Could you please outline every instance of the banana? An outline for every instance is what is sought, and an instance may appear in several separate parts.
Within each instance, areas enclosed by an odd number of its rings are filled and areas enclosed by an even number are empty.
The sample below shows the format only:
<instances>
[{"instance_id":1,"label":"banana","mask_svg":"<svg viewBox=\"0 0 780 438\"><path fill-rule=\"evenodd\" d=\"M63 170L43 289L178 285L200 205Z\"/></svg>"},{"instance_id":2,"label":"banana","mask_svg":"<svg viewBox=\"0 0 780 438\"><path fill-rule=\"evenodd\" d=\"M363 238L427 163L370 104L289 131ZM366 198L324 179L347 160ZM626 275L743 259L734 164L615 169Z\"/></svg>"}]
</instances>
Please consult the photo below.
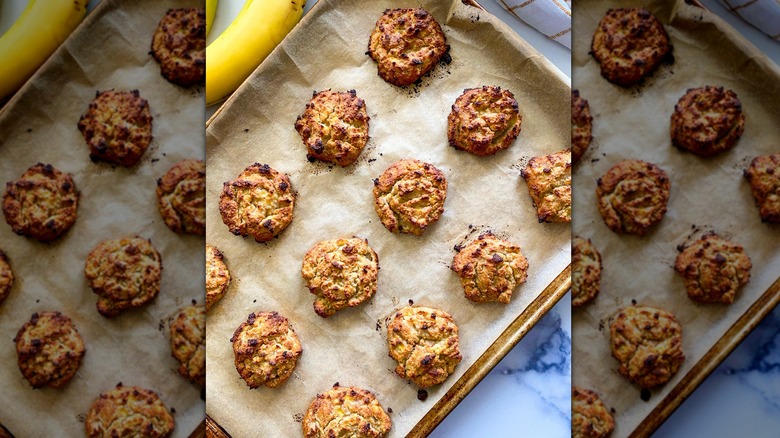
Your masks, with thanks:
<instances>
[{"instance_id":1,"label":"banana","mask_svg":"<svg viewBox=\"0 0 780 438\"><path fill-rule=\"evenodd\" d=\"M236 89L283 39L298 22L302 16L305 0L247 0L236 18L220 36L206 47L206 102L209 106L221 100Z\"/></svg>"},{"instance_id":2,"label":"banana","mask_svg":"<svg viewBox=\"0 0 780 438\"><path fill-rule=\"evenodd\" d=\"M217 8L218 0L206 0L206 37L210 33L211 27L213 23Z\"/></svg>"},{"instance_id":3,"label":"banana","mask_svg":"<svg viewBox=\"0 0 780 438\"><path fill-rule=\"evenodd\" d=\"M88 0L29 0L27 7L16 21L0 38L0 99L4 98L21 87L24 83L72 32L85 16Z\"/></svg>"}]
</instances>

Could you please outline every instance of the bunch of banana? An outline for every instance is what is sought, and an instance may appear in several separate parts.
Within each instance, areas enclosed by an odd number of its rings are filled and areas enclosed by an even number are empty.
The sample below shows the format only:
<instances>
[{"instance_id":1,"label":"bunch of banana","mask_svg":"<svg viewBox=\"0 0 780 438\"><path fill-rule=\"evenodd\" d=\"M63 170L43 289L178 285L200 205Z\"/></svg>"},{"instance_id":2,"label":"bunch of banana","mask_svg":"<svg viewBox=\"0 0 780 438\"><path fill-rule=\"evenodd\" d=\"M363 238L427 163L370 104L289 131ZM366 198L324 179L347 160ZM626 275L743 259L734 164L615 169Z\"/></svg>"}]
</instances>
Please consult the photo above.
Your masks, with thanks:
<instances>
[{"instance_id":1,"label":"bunch of banana","mask_svg":"<svg viewBox=\"0 0 780 438\"><path fill-rule=\"evenodd\" d=\"M24 83L72 32L85 16L88 0L29 0L27 7L16 21L0 38L0 100L20 88Z\"/></svg>"},{"instance_id":2,"label":"bunch of banana","mask_svg":"<svg viewBox=\"0 0 780 438\"><path fill-rule=\"evenodd\" d=\"M206 47L206 100L207 106L216 103L235 90L283 39L298 22L302 16L305 0L247 0L236 18L220 36Z\"/></svg>"}]
</instances>

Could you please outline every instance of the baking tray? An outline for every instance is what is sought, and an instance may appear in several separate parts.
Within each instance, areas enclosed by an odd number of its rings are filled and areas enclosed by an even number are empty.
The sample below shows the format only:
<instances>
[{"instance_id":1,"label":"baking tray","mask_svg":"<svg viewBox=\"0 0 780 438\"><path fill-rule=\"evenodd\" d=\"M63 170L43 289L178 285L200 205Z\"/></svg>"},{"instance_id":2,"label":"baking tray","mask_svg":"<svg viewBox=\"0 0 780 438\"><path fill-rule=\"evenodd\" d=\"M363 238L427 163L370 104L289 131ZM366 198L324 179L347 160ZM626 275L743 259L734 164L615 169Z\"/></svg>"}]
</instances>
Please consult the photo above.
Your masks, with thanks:
<instances>
[{"instance_id":1,"label":"baking tray","mask_svg":"<svg viewBox=\"0 0 780 438\"><path fill-rule=\"evenodd\" d=\"M355 318L362 308L382 316L370 318L371 329L373 333L375 321L392 312L393 307L406 301L407 296L401 292L402 299L398 299L384 310L378 308L382 299L383 290L382 275L380 273L380 289L372 301L353 311L345 311L325 320L319 319L311 309L311 298L299 277L300 259L313 242L305 241L293 244L296 224L312 219L299 214L297 205L293 225L282 234L279 239L261 246L250 239L242 240L230 234L221 222L215 205L224 181L232 178L247 165L264 159L263 149L268 142L294 145L300 149L294 156L295 161L305 160L300 140L292 127L295 117L311 95L311 89L329 88L331 84L324 85L316 84L306 89L308 96L296 104L283 103L279 114L285 114L280 126L265 127L261 124L251 125L254 120L267 118L266 114L253 114L255 109L243 110L249 101L269 105L269 96L260 91L269 86L264 81L280 73L275 64L294 58L296 63L308 65L307 61L289 53L287 47L295 48L321 36L308 33L306 25L317 18L320 10L329 7L328 1L324 0L316 4L302 22L245 83L207 122L208 187L209 211L208 222L213 225L208 230L207 241L222 249L222 244L235 245L235 251L224 250L229 268L233 269L231 260L247 260L254 257L259 265L267 257L272 257L267 253L272 249L280 253L279 245L287 245L286 250L294 246L295 256L289 257L288 264L293 265L286 280L292 285L284 289L289 293L298 296L295 306L277 310L289 317L298 331L301 317L323 325L338 324L340 319ZM406 427L399 430L397 420L403 413L397 402L389 401L382 393L376 394L385 407L392 407L394 426L392 435L425 436L437 425L567 291L570 284L569 257L569 230L566 224L539 224L535 218L535 212L528 198L525 184L519 177L519 164L531 155L519 153L511 159L503 158L504 164L514 179L513 197L518 199L519 206L527 216L533 216L533 220L525 225L538 233L553 232L561 237L561 246L556 252L556 270L550 271L546 281L533 292L522 286L513 298L514 306L502 315L506 322L499 326L485 327L487 335L484 344L478 353L465 358L456 370L456 374L439 388L429 389L430 395L421 415ZM278 421L273 418L282 418L290 423L297 432L301 428L291 417L300 415L317 392L322 392L338 379L342 385L347 384L343 377L328 378L304 392L296 393L298 408L289 411L282 407L284 394L291 386L300 384L301 376L297 375L299 371L306 376L300 362L292 378L283 386L274 390L262 388L250 392L233 367L230 345L226 340L250 310L270 310L252 302L277 301L262 294L259 290L268 288L269 284L258 284L259 277L245 278L238 274L224 299L209 312L208 339L215 337L213 342L208 340L210 354L207 359L209 374L208 382L215 382L216 388L208 386L207 417L206 423L207 433L211 436L243 435L232 430L225 418L231 417L242 418L246 415L262 416L267 422ZM569 145L569 89L562 75L546 60L525 43L510 29L481 10L461 7L459 13L468 15L469 27L494 26L502 31L499 37L510 39L525 50L521 57L526 57L548 73L556 82L556 102L552 104L559 110L555 125L548 125L547 131L556 133L555 141L547 145L546 153L550 153ZM462 300L462 291L458 282L446 268L453 254L450 246L445 253L448 260L441 260L438 264L445 265L448 287L455 300ZM345 178L363 171L359 167L381 158L370 142L363 154L368 155L367 160L344 172ZM416 392L416 388L407 384L387 370L382 370L382 379L395 382L407 396ZM444 81L449 74L437 67L431 78L424 79L421 87L421 94L436 81ZM382 362L378 367L390 367L385 347L380 345L380 352L375 359L372 352L369 361ZM306 359L307 352L316 349L316 341L299 333L304 349L302 360ZM397 239L381 227L375 237L360 235L368 238L373 246L382 239ZM357 50L362 61L368 36L367 32L355 45L355 49L344 48L345 53ZM312 164L305 163L316 173L323 174L341 172L341 169L330 169L320 163ZM311 184L300 182L304 172L295 171L291 175L293 188L301 191L300 187ZM263 411L268 394L280 396L272 401L279 404L270 411ZM217 394L227 386L235 386L236 392L231 392L236 398L226 397L219 399ZM368 80L377 81L387 87L376 75L375 67L372 62L367 68ZM366 100L373 123L376 110L372 110L372 103L376 108L376 100L363 96ZM415 87L407 89L388 88L388 93L412 94ZM389 162L369 168L374 177L385 168ZM372 16L374 22L387 6L373 6L377 11ZM341 20L348 20L347 11L328 10L332 14L342 14ZM291 82L296 82L301 78L297 71L289 74ZM228 156L235 161L229 171L224 167ZM283 171L287 170L275 160L269 164ZM219 382L211 376L216 372L225 373ZM375 246L382 261L389 260L380 249ZM409 4L392 4L397 7L412 7L420 4ZM372 123L372 139L379 137ZM435 146L446 147L446 137ZM382 274L393 267L382 264ZM461 333L467 333L470 327L461 325ZM427 303L414 297L415 304L436 304ZM372 342L384 343L377 334ZM453 47L453 59L457 56L459 48ZM213 159L215 153L221 153L222 160ZM464 86L458 85L455 96L461 92ZM220 406L229 414L216 412ZM253 132L262 132L262 136L252 137ZM217 349L223 350L218 357L213 351ZM342 40L350 41L349 36L339 36ZM447 31L444 19L437 17ZM518 87L509 87L518 95ZM444 174L451 175L451 171L447 167ZM257 149L247 146L257 143ZM321 238L333 238L326 233ZM362 88L356 86L359 96ZM369 216L375 216L372 207ZM265 434L274 434L264 428ZM229 136L236 138L230 143ZM275 94L275 98L286 99ZM539 263L531 265L541 268ZM273 268L263 266L271 272ZM361 385L371 389L371 385ZM475 232L470 237L477 237ZM472 86L480 85L471 82ZM414 399L415 404L421 403Z\"/></svg>"}]
</instances>

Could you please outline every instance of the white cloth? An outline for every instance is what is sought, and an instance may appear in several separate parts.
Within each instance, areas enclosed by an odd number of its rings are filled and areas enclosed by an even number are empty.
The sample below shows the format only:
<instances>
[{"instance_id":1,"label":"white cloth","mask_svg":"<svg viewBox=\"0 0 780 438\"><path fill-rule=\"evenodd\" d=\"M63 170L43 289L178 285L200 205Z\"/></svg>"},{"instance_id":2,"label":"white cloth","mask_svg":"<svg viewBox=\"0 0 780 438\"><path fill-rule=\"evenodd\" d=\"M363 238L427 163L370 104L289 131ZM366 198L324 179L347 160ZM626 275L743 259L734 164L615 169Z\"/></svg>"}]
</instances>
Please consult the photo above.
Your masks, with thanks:
<instances>
[{"instance_id":1,"label":"white cloth","mask_svg":"<svg viewBox=\"0 0 780 438\"><path fill-rule=\"evenodd\" d=\"M721 0L722 3L732 12L744 20L760 30L776 41L780 41L780 0Z\"/></svg>"},{"instance_id":2,"label":"white cloth","mask_svg":"<svg viewBox=\"0 0 780 438\"><path fill-rule=\"evenodd\" d=\"M555 41L571 49L571 0L495 0L512 14L518 18L551 38Z\"/></svg>"}]
</instances>

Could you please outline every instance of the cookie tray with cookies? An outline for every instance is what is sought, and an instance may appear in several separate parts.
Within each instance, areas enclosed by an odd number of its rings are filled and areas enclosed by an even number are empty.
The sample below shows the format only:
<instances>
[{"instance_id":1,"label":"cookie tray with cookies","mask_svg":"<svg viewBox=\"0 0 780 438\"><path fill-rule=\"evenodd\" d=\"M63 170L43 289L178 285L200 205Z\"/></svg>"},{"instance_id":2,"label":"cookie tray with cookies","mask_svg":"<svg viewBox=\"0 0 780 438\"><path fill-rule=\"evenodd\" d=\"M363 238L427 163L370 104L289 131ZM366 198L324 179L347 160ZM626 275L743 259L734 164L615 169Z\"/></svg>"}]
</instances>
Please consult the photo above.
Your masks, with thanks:
<instances>
[{"instance_id":1,"label":"cookie tray with cookies","mask_svg":"<svg viewBox=\"0 0 780 438\"><path fill-rule=\"evenodd\" d=\"M601 289L593 301L573 310L573 384L596 392L615 418L614 436L648 436L683 402L765 315L780 302L780 230L768 214L763 221L745 174L755 157L776 154L780 128L777 105L780 100L780 70L718 17L701 7L681 1L634 2L597 1L578 5L574 25L579 36L573 46L575 87L590 104L593 140L574 171L575 194L573 234L589 239L602 258ZM599 63L592 55L591 38L610 8L643 7L656 16L667 32L672 49L655 69L636 85L622 86L609 82L601 73L609 58ZM651 211L649 199L662 199L665 191L669 200L657 224L636 230L611 220L608 228L598 209L613 208L637 219L631 214ZM608 170L625 159L648 161L665 172L646 182L607 193L609 179L615 171L628 176L626 164ZM654 323L642 324L639 316L648 306L656 309ZM696 131L710 123L713 131L720 129L723 135L709 137ZM712 113L699 117L708 102L722 102ZM681 326L682 352L676 347ZM654 176L648 170L635 181ZM630 350L643 341L648 348ZM617 23L605 32L620 32ZM668 311L677 320L663 319ZM626 362L621 366L612 351ZM744 126L738 114L744 114Z\"/></svg>"},{"instance_id":2,"label":"cookie tray with cookies","mask_svg":"<svg viewBox=\"0 0 780 438\"><path fill-rule=\"evenodd\" d=\"M569 146L570 89L567 78L508 27L484 11L457 1L320 0L285 40L207 123L207 242L220 250L232 280L223 296L207 314L207 400L208 428L218 436L299 436L314 424L306 409L324 412L334 385L370 391L393 422L387 436L423 436L430 432L569 289L570 229L567 223L541 223L521 171L532 157L550 155ZM387 8L425 8L440 26L449 49L421 79L406 87L385 82L409 76L391 71L378 76L377 64L367 52L371 33ZM498 138L488 157L450 147L447 119L463 90L486 86L484 95L505 96L501 90L511 91L518 107L502 96L507 114L519 111L523 123L515 141ZM301 140L322 130L310 121L319 120L330 129L337 125L319 111L330 103L322 99L307 107L313 94L328 89L345 93L345 102L360 102L368 114L368 141L354 163L342 166L321 161L329 155L330 138ZM508 244L485 238L506 254L474 259L488 272L501 266L508 283L520 283L504 301L477 304L466 298L461 279L451 268L455 254L489 231ZM352 307L324 298L330 279L314 273L320 257L340 269L358 250L343 243L354 236L366 241L377 257L376 292L367 299L362 291ZM268 346L265 336L248 339L239 326L274 311L285 317L300 343L301 352L286 334L287 355L272 364L263 378L269 384L252 390L242 378L248 346ZM388 353L387 327L393 319L416 314L405 306L433 308L419 317L416 331L440 327L448 336L435 335L449 346L445 358L412 356L400 366ZM289 190L295 193L291 222L286 212L267 221L240 209L242 193L255 193L260 203L270 189L256 190L262 180L290 205ZM407 357L411 330L400 329L390 342L398 348L394 357ZM390 213L394 205L417 199L411 218ZM425 13L393 13L429 23ZM433 363L436 371L417 379L417 370ZM405 199L395 191L405 186L418 188ZM385 417L376 415L373 425L384 431ZM370 285L372 266L359 281ZM348 130L363 127L363 117L358 117ZM280 372L290 376L278 386L276 377ZM382 50L374 47L371 55L382 60ZM263 376L260 357L254 376ZM466 259L458 272L471 272ZM346 255L334 260L332 247ZM343 119L357 113L340 110ZM515 124L515 115L501 118ZM527 260L527 281L522 276Z\"/></svg>"}]
</instances>

